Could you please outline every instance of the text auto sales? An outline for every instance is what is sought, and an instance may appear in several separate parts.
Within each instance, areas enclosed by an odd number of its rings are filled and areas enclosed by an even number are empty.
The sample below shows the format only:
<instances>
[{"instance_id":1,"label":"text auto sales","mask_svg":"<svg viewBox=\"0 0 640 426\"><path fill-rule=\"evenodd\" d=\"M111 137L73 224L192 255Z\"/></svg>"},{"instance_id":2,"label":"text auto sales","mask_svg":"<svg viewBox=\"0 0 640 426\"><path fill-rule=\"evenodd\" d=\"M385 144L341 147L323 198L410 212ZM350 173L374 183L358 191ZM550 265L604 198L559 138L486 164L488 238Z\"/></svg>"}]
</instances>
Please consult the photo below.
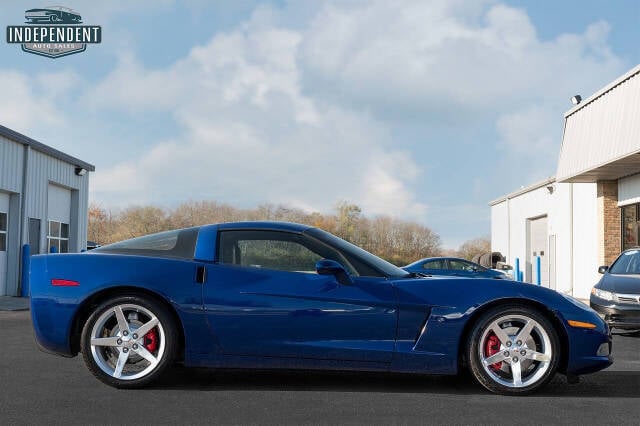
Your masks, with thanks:
<instances>
[{"instance_id":1,"label":"text auto sales","mask_svg":"<svg viewBox=\"0 0 640 426\"><path fill-rule=\"evenodd\" d=\"M85 43L89 44L101 42L101 26L67 26L58 25L54 26L7 26L7 43Z\"/></svg>"}]
</instances>

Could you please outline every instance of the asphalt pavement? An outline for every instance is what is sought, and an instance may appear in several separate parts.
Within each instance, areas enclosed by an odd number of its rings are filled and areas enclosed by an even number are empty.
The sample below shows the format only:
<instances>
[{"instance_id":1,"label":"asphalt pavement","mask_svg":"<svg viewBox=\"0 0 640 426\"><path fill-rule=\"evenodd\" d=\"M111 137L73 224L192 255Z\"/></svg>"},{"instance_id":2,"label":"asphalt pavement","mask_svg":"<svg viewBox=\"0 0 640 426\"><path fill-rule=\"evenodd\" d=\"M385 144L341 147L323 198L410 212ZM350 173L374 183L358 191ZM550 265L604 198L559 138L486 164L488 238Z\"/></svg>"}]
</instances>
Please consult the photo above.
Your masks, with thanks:
<instances>
[{"instance_id":1,"label":"asphalt pavement","mask_svg":"<svg viewBox=\"0 0 640 426\"><path fill-rule=\"evenodd\" d=\"M81 358L63 358L42 353L35 346L28 311L0 312L0 424L222 424L370 424L639 424L640 415L640 334L614 335L614 364L606 370L582 377L579 384L569 385L562 375L557 375L542 392L526 397L506 397L490 394L466 376L456 377L324 372L245 372L174 368L154 388L139 390L116 390L100 383L85 368Z\"/></svg>"}]
</instances>

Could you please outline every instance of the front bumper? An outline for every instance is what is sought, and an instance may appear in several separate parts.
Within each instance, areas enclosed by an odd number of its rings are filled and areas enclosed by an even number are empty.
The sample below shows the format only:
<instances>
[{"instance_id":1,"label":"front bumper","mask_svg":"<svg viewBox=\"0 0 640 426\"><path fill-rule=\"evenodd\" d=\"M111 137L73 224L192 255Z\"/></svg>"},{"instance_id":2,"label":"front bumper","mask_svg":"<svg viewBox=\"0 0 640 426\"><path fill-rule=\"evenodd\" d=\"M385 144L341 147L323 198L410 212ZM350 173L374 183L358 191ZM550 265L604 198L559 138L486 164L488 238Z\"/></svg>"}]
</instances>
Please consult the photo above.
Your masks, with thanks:
<instances>
[{"instance_id":1,"label":"front bumper","mask_svg":"<svg viewBox=\"0 0 640 426\"><path fill-rule=\"evenodd\" d=\"M590 307L604 317L605 322L611 327L622 329L640 329L640 306L625 305L607 301L603 299L595 300L596 298L592 296L590 300Z\"/></svg>"}]
</instances>

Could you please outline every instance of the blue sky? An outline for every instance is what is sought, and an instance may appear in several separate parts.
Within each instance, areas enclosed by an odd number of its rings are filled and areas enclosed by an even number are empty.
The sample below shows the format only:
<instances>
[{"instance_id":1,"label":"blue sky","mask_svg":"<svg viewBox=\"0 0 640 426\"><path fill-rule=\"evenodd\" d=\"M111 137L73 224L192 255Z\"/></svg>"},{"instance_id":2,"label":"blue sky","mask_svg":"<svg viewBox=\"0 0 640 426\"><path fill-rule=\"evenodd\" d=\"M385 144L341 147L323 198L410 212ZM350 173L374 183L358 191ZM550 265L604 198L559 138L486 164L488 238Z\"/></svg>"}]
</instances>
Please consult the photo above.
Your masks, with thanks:
<instances>
[{"instance_id":1,"label":"blue sky","mask_svg":"<svg viewBox=\"0 0 640 426\"><path fill-rule=\"evenodd\" d=\"M91 176L91 200L109 208L148 203L170 207L187 200L212 199L248 208L270 201L328 213L340 199L358 203L368 215L387 214L418 221L439 233L448 249L490 232L489 200L555 174L564 117L572 94L586 97L639 63L640 3L635 0L597 1L445 0L399 1L122 1L67 1L60 3L81 12L85 23L103 26L103 42L82 53L54 60L23 53L18 46L0 43L0 123L96 165L96 173ZM24 11L45 3L0 0L1 26L22 24Z\"/></svg>"}]
</instances>

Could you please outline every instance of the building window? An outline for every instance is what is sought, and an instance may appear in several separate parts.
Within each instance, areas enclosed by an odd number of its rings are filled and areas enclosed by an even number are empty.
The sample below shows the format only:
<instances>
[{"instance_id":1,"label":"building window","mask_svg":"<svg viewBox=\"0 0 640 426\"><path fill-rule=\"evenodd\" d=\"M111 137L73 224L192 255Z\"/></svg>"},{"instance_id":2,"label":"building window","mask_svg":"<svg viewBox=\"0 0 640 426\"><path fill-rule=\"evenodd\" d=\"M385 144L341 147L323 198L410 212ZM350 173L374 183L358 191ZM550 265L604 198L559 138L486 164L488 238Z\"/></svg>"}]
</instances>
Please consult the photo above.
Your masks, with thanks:
<instances>
[{"instance_id":1,"label":"building window","mask_svg":"<svg viewBox=\"0 0 640 426\"><path fill-rule=\"evenodd\" d=\"M69 244L69 226L68 224L56 221L48 221L48 233L47 240L48 244L47 246L49 251L51 252L53 247L56 252L61 253L67 253L69 250L68 246Z\"/></svg>"},{"instance_id":2,"label":"building window","mask_svg":"<svg viewBox=\"0 0 640 426\"><path fill-rule=\"evenodd\" d=\"M7 226L7 213L1 212L0 213L0 252L2 252L6 251Z\"/></svg>"},{"instance_id":3,"label":"building window","mask_svg":"<svg viewBox=\"0 0 640 426\"><path fill-rule=\"evenodd\" d=\"M638 246L639 241L640 219L639 211L640 203L621 207L622 217L622 226L623 230L622 241L622 246L623 250Z\"/></svg>"}]
</instances>

